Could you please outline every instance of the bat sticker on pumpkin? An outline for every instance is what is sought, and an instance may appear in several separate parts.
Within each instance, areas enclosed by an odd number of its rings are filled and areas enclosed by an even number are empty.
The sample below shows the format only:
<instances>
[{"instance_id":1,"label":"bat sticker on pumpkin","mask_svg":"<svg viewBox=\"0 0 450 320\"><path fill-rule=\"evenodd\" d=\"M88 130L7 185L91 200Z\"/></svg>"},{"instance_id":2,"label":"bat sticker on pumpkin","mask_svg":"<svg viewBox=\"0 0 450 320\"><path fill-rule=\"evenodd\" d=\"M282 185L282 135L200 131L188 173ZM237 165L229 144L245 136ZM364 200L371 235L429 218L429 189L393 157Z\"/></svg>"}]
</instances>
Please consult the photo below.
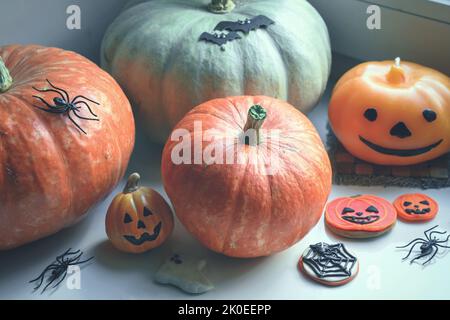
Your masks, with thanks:
<instances>
[{"instance_id":1,"label":"bat sticker on pumpkin","mask_svg":"<svg viewBox=\"0 0 450 320\"><path fill-rule=\"evenodd\" d=\"M326 243L321 242L310 246L305 250L300 259L298 264L298 268L313 280L323 284L333 286L342 285L352 280L357 274L359 270L359 263L357 258L347 250L345 246L341 243L331 245Z\"/></svg>"},{"instance_id":2,"label":"bat sticker on pumpkin","mask_svg":"<svg viewBox=\"0 0 450 320\"><path fill-rule=\"evenodd\" d=\"M397 216L396 210L390 202L382 198L370 195L359 195L352 197L342 197L334 200L327 204L325 211L325 221L328 228L335 233L342 236L352 238L365 238L378 236L390 230L395 224Z\"/></svg>"},{"instance_id":3,"label":"bat sticker on pumpkin","mask_svg":"<svg viewBox=\"0 0 450 320\"><path fill-rule=\"evenodd\" d=\"M217 24L215 28L213 33L203 32L198 40L201 40L211 42L220 46L222 50L226 50L224 46L227 42L232 41L236 39L242 39L237 33L239 31L247 34L251 31L260 28L265 28L274 23L275 22L263 15L259 15L251 19L247 19L235 21L223 21ZM229 31L229 33L221 32L216 32L225 30Z\"/></svg>"},{"instance_id":4,"label":"bat sticker on pumpkin","mask_svg":"<svg viewBox=\"0 0 450 320\"><path fill-rule=\"evenodd\" d=\"M202 41L211 42L221 47L221 50L225 50L225 49L224 45L228 42L232 41L236 39L241 39L241 37L235 32L215 32L213 33L203 32L198 40Z\"/></svg>"},{"instance_id":5,"label":"bat sticker on pumpkin","mask_svg":"<svg viewBox=\"0 0 450 320\"><path fill-rule=\"evenodd\" d=\"M233 21L223 21L217 24L214 30L218 30L239 31L243 32L247 34L251 31L261 28L265 28L272 24L276 23L266 16L262 15L258 15L251 19L247 18L243 20Z\"/></svg>"},{"instance_id":6,"label":"bat sticker on pumpkin","mask_svg":"<svg viewBox=\"0 0 450 320\"><path fill-rule=\"evenodd\" d=\"M39 89L33 86L33 89L39 92L44 93L49 92L53 92L59 95L59 97L54 97L53 100L54 105L52 105L40 96L33 95L33 97L37 99L44 104L47 108L35 105L33 106L41 110L49 113L58 114L66 114L71 122L75 125L77 129L81 131L82 133L87 134L80 126L71 116L70 112L78 118L83 120L96 121L100 121L89 105L86 101L99 105L99 103L81 95L77 95L71 100L66 90L55 86L47 79L46 80L51 88L43 89ZM83 116L79 113L81 109L83 104L94 118L88 118Z\"/></svg>"},{"instance_id":7,"label":"bat sticker on pumpkin","mask_svg":"<svg viewBox=\"0 0 450 320\"><path fill-rule=\"evenodd\" d=\"M133 173L129 177L123 192L116 195L108 209L105 222L106 232L113 245L118 249L122 251L134 253L141 253L160 246L170 235L173 229L173 215L169 206L162 196L152 189L138 186L140 178L139 174Z\"/></svg>"}]
</instances>

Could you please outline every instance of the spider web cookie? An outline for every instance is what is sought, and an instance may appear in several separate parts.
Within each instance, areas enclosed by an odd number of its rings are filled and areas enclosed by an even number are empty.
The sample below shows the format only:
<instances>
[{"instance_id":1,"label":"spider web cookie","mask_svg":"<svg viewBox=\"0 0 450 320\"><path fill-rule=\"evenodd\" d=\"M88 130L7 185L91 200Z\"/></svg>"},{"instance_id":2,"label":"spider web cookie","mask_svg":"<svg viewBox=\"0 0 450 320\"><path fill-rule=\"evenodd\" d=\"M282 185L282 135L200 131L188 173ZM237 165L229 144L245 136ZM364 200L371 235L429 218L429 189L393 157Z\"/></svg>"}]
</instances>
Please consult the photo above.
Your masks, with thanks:
<instances>
[{"instance_id":1,"label":"spider web cookie","mask_svg":"<svg viewBox=\"0 0 450 320\"><path fill-rule=\"evenodd\" d=\"M348 251L342 243L332 244L333 245L321 242L310 246L305 250L300 259L298 267L305 274L310 278L318 282L326 285L335 286L344 284L352 280L358 272L359 268L359 264L358 260L353 254Z\"/></svg>"}]
</instances>

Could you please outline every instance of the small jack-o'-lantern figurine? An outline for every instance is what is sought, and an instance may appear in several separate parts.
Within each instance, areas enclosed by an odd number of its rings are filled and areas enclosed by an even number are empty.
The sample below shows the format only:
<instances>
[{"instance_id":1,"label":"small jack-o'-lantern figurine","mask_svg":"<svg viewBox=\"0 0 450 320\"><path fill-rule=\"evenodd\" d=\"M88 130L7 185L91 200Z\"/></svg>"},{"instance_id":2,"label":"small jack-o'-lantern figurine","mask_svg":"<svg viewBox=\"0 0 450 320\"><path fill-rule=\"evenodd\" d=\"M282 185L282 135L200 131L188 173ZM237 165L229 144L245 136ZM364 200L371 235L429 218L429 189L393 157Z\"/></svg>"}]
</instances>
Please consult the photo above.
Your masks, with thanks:
<instances>
[{"instance_id":1,"label":"small jack-o'-lantern figurine","mask_svg":"<svg viewBox=\"0 0 450 320\"><path fill-rule=\"evenodd\" d=\"M395 62L389 61L363 63L350 70L339 80L334 89L329 108L329 117L331 126L338 139L350 153L359 158L372 163L387 165L408 165L424 162L442 155L450 151L450 79L445 75L432 69L408 62L401 62L398 57Z\"/></svg>"},{"instance_id":2,"label":"small jack-o'-lantern figurine","mask_svg":"<svg viewBox=\"0 0 450 320\"><path fill-rule=\"evenodd\" d=\"M151 188L141 187L138 186L140 178L139 174L133 173L129 177L126 185L122 193L118 194L113 200L108 210L106 217L106 232L113 245L118 249L122 251L134 253L141 253L157 247L163 243L173 231L174 222L172 212L169 206L162 196Z\"/></svg>"}]
</instances>

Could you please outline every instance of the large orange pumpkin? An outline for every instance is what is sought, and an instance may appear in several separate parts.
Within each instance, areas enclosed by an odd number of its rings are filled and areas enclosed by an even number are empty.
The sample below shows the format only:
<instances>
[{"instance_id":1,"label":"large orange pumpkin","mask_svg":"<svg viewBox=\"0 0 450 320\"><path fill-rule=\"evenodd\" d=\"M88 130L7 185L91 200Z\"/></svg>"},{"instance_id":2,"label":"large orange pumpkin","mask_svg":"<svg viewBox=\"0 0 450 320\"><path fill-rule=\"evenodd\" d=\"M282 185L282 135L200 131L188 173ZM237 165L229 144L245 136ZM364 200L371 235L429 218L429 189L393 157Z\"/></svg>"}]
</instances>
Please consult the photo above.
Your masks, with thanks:
<instances>
[{"instance_id":1,"label":"large orange pumpkin","mask_svg":"<svg viewBox=\"0 0 450 320\"><path fill-rule=\"evenodd\" d=\"M75 53L55 48L13 45L0 48L0 55L4 62L0 64L0 250L13 248L51 234L78 221L92 205L111 191L124 174L134 143L134 122L129 102L118 85L109 75L87 59ZM80 98L76 101L85 101L97 117L93 117L84 103L76 104L71 112L63 112L63 103L67 98L63 92L52 88L48 80L55 86L66 91L71 100L80 94L90 100ZM78 117L98 119L92 122ZM44 100L55 108L46 107ZM70 121L69 114L75 122Z\"/></svg>"},{"instance_id":2,"label":"large orange pumpkin","mask_svg":"<svg viewBox=\"0 0 450 320\"><path fill-rule=\"evenodd\" d=\"M172 202L177 216L187 229L209 249L234 257L253 257L269 255L287 248L305 236L319 219L331 188L331 170L329 160L318 133L307 117L286 102L263 96L241 96L211 100L196 107L183 118L175 128L164 149L162 163L162 176L165 189Z\"/></svg>"},{"instance_id":3,"label":"large orange pumpkin","mask_svg":"<svg viewBox=\"0 0 450 320\"><path fill-rule=\"evenodd\" d=\"M369 62L358 65L346 73L335 86L329 107L329 113L330 123L335 134L349 152L359 158L369 162L384 165L407 165L419 163L438 157L450 151L450 79L445 75L437 71L409 62L401 62L399 58L395 61Z\"/></svg>"}]
</instances>

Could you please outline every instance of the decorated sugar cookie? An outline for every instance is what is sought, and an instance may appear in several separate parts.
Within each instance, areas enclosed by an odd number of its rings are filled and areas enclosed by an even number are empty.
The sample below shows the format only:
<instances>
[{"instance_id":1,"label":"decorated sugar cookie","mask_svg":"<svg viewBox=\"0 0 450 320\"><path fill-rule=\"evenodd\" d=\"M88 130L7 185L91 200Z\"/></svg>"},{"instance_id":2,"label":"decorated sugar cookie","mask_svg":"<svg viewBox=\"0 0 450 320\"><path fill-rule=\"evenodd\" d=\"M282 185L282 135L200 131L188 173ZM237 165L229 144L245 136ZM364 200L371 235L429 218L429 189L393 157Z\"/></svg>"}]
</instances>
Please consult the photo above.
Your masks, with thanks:
<instances>
[{"instance_id":1,"label":"decorated sugar cookie","mask_svg":"<svg viewBox=\"0 0 450 320\"><path fill-rule=\"evenodd\" d=\"M352 280L357 274L359 270L359 263L355 255L348 251L342 243L332 244L323 243L321 242L310 246L305 250L300 259L298 265L299 270L312 279L320 283L331 286L337 286L345 284Z\"/></svg>"},{"instance_id":2,"label":"decorated sugar cookie","mask_svg":"<svg viewBox=\"0 0 450 320\"><path fill-rule=\"evenodd\" d=\"M399 217L403 220L411 222L418 221L427 221L433 219L436 215L438 213L439 207L436 201L430 197L424 194L417 193L415 194L405 194L398 197L393 203Z\"/></svg>"},{"instance_id":3,"label":"decorated sugar cookie","mask_svg":"<svg viewBox=\"0 0 450 320\"><path fill-rule=\"evenodd\" d=\"M355 238L366 238L378 236L390 230L395 224L397 217L396 208L388 201L379 197L371 195L358 195L351 197L344 197L338 198L328 203L325 210L325 221L328 228L333 232L344 237Z\"/></svg>"}]
</instances>

